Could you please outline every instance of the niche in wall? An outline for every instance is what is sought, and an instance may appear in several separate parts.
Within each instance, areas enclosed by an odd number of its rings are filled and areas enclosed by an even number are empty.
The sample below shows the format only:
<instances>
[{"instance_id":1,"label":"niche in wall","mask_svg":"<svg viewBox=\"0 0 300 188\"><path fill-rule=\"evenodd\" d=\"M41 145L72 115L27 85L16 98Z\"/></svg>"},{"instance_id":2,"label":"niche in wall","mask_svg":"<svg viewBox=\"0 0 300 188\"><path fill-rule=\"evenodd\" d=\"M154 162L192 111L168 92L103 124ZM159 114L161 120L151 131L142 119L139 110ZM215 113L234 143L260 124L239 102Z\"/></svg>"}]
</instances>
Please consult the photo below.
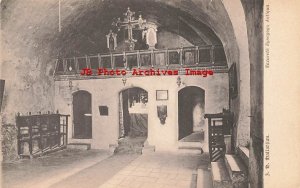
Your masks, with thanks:
<instances>
[{"instance_id":1,"label":"niche in wall","mask_svg":"<svg viewBox=\"0 0 300 188\"><path fill-rule=\"evenodd\" d=\"M201 129L204 129L205 122L204 118L205 110L205 91L202 89L198 87L194 86L189 86L182 89L178 92L178 138L179 140L192 134L192 133L201 131Z\"/></svg>"},{"instance_id":2,"label":"niche in wall","mask_svg":"<svg viewBox=\"0 0 300 188\"><path fill-rule=\"evenodd\" d=\"M108 116L108 107L106 106L99 106L100 117L101 116Z\"/></svg>"}]
</instances>

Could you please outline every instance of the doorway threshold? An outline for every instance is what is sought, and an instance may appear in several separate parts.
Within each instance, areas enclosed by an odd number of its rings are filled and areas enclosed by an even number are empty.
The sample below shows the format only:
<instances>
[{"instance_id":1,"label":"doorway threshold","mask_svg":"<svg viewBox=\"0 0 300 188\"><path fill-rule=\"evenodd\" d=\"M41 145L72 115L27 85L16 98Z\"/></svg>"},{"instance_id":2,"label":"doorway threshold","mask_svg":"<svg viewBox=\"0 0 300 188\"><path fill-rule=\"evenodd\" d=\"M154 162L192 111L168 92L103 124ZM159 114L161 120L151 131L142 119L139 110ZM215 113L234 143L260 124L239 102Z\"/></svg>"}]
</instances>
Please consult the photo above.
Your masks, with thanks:
<instances>
[{"instance_id":1,"label":"doorway threshold","mask_svg":"<svg viewBox=\"0 0 300 188\"><path fill-rule=\"evenodd\" d=\"M194 132L187 136L179 140L179 142L204 142L204 131L196 131L198 132Z\"/></svg>"}]
</instances>

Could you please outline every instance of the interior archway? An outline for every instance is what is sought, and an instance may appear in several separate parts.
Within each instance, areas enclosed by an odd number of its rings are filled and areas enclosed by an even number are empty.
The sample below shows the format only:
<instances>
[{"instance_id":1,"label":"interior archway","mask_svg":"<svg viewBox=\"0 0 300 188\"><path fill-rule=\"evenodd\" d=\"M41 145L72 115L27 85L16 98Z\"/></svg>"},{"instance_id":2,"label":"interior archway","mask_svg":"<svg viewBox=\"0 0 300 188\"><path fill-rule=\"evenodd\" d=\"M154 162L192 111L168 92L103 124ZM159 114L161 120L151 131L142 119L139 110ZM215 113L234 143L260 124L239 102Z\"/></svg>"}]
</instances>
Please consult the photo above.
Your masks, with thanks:
<instances>
[{"instance_id":1,"label":"interior archway","mask_svg":"<svg viewBox=\"0 0 300 188\"><path fill-rule=\"evenodd\" d=\"M73 123L74 121L73 128L73 138L80 139L91 139L92 137L92 110L91 95L88 91L81 90L74 93L73 94Z\"/></svg>"},{"instance_id":2,"label":"interior archway","mask_svg":"<svg viewBox=\"0 0 300 188\"><path fill-rule=\"evenodd\" d=\"M204 141L205 119L204 121L205 105L205 91L199 87L193 86L189 86L182 89L178 92L178 140L187 141Z\"/></svg>"},{"instance_id":3,"label":"interior archway","mask_svg":"<svg viewBox=\"0 0 300 188\"><path fill-rule=\"evenodd\" d=\"M148 105L147 107L148 99L148 92L142 88L136 87L132 87L127 89L123 90L119 93L119 146L116 152L126 151L141 152L141 148L142 148L147 138L148 134Z\"/></svg>"}]
</instances>

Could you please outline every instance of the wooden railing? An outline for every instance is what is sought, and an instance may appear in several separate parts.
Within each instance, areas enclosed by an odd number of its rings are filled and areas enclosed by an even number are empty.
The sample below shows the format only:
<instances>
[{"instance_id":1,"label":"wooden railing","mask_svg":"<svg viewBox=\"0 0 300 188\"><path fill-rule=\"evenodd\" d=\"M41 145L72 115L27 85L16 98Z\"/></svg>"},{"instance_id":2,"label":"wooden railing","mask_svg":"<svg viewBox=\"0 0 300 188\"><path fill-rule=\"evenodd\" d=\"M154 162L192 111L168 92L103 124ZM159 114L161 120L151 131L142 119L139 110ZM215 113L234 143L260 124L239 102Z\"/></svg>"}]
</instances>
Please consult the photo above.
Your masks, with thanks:
<instances>
[{"instance_id":1,"label":"wooden railing","mask_svg":"<svg viewBox=\"0 0 300 188\"><path fill-rule=\"evenodd\" d=\"M43 155L47 153L56 151L61 149L66 148L67 144L68 124L68 119L69 115L53 114L42 114L38 115L32 115L22 116L18 115L16 118L16 123L18 130L18 155L21 157L27 157L31 158L37 156Z\"/></svg>"},{"instance_id":2,"label":"wooden railing","mask_svg":"<svg viewBox=\"0 0 300 188\"><path fill-rule=\"evenodd\" d=\"M120 53L115 53L91 55L87 55L82 57L62 58L56 59L56 64L55 69L54 76L79 75L82 69L89 68L96 72L98 68L115 69L123 69L130 70L133 68L147 69L151 68L168 69L174 69L191 68L195 69L200 68L208 68L227 69L227 63L225 54L224 50L222 46L192 46L194 47L189 47L170 49L151 50L135 51L131 51Z\"/></svg>"},{"instance_id":3,"label":"wooden railing","mask_svg":"<svg viewBox=\"0 0 300 188\"><path fill-rule=\"evenodd\" d=\"M204 117L208 119L208 126L209 144L209 148L210 160L212 161L216 161L219 159L224 157L226 151L226 147L224 139L224 135L230 135L232 134L232 130L233 114L228 111L223 109L223 113L213 114L205 114L205 116Z\"/></svg>"}]
</instances>

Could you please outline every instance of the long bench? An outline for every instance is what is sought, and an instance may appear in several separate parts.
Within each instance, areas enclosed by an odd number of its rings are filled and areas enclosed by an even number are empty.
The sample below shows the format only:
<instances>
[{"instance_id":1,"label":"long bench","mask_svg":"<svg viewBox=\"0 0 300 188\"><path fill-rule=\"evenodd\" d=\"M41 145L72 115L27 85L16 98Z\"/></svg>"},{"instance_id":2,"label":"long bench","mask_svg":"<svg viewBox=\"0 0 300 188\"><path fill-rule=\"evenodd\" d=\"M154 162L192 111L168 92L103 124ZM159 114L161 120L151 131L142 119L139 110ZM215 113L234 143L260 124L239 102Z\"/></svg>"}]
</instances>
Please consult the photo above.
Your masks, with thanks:
<instances>
[{"instance_id":1,"label":"long bench","mask_svg":"<svg viewBox=\"0 0 300 188\"><path fill-rule=\"evenodd\" d=\"M224 158L219 160L215 162L211 162L211 175L213 184L213 188L247 188L248 186L248 164L245 164L245 160L241 157L238 155L230 155L226 154ZM238 150L240 150L239 147Z\"/></svg>"}]
</instances>

